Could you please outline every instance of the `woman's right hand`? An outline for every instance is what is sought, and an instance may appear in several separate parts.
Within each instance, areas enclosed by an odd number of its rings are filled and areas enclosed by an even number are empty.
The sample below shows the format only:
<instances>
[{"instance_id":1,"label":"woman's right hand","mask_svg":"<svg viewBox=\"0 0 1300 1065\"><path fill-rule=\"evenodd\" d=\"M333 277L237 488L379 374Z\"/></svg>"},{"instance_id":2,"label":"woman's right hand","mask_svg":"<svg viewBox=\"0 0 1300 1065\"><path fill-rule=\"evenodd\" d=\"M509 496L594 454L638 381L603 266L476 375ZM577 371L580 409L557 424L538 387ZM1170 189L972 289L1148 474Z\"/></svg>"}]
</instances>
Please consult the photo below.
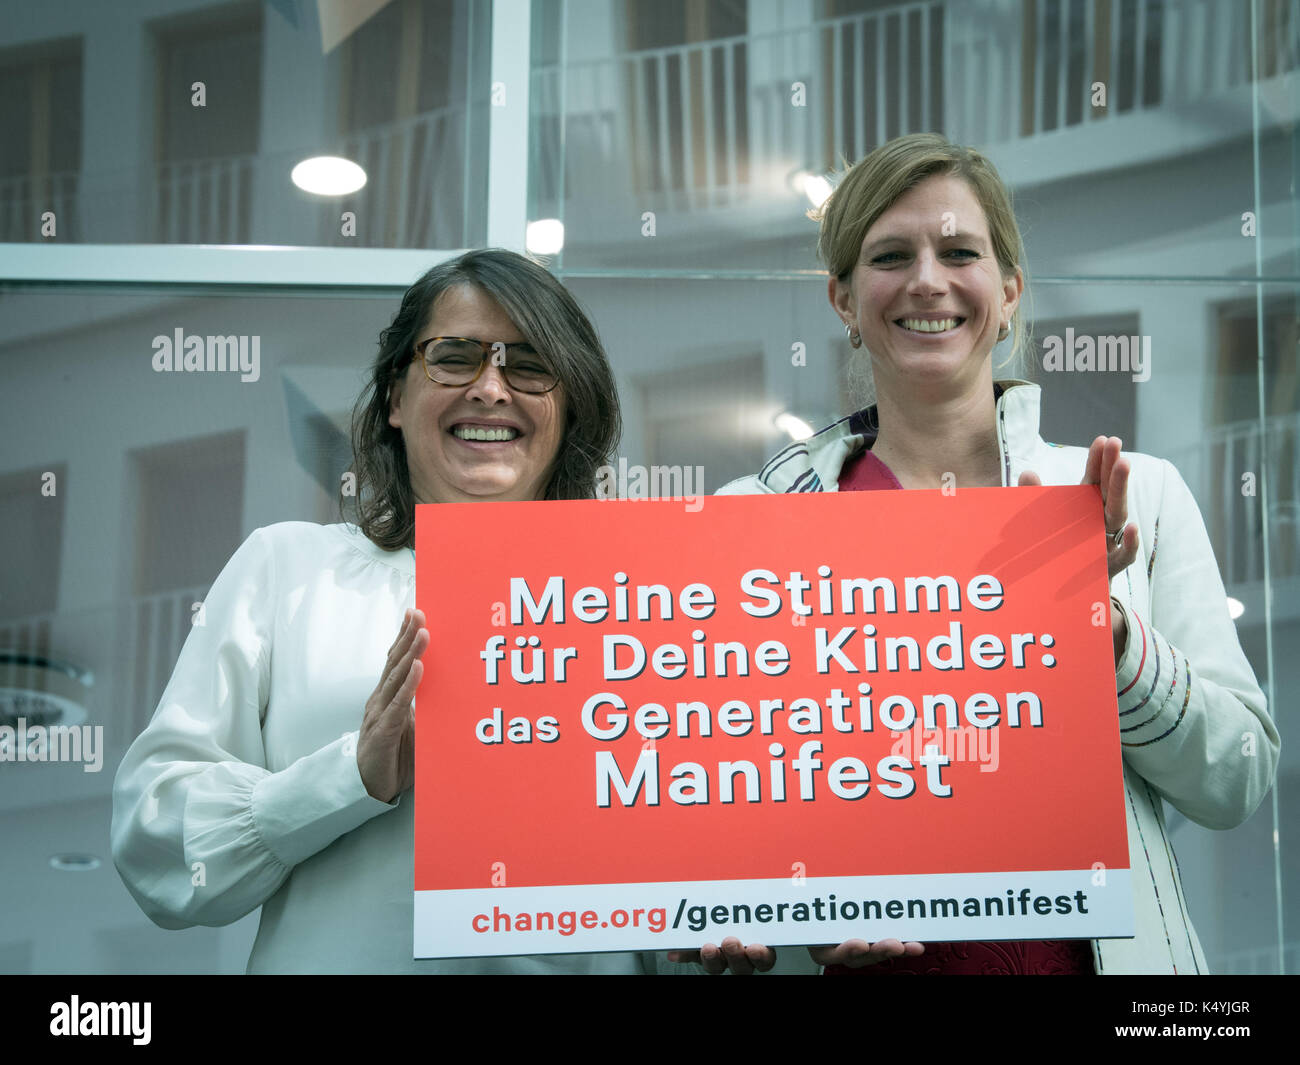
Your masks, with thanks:
<instances>
[{"instance_id":1,"label":"woman's right hand","mask_svg":"<svg viewBox=\"0 0 1300 1065\"><path fill-rule=\"evenodd\" d=\"M364 786L372 797L389 804L414 783L414 716L413 699L422 675L423 666L420 659L430 640L423 613L417 610L407 610L397 637L389 650L382 677L366 704L357 747L357 763Z\"/></svg>"},{"instance_id":2,"label":"woman's right hand","mask_svg":"<svg viewBox=\"0 0 1300 1065\"><path fill-rule=\"evenodd\" d=\"M860 939L853 939L837 945L809 946L808 951L814 962L821 965L843 965L853 969L876 964L896 957L915 956L924 953L923 943L911 941L905 943L895 939L887 939L869 943Z\"/></svg>"}]
</instances>

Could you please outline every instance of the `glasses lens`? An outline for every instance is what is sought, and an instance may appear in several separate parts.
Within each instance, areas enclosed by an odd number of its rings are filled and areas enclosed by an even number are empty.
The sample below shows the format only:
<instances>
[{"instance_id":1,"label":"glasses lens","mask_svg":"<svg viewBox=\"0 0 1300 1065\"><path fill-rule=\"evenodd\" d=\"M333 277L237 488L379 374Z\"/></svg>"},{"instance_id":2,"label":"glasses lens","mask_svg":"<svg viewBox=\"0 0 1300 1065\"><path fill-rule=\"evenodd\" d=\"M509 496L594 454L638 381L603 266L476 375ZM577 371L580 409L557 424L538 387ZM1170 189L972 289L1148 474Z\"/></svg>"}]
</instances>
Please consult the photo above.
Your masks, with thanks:
<instances>
[{"instance_id":1,"label":"glasses lens","mask_svg":"<svg viewBox=\"0 0 1300 1065\"><path fill-rule=\"evenodd\" d=\"M426 348L426 361L431 377L437 382L450 385L466 384L475 377L483 360L483 352L479 345L468 341L455 339L442 339Z\"/></svg>"},{"instance_id":2,"label":"glasses lens","mask_svg":"<svg viewBox=\"0 0 1300 1065\"><path fill-rule=\"evenodd\" d=\"M557 385L557 378L549 363L529 347L518 348L509 346L506 353L506 379L511 388L528 393L543 393L551 390Z\"/></svg>"}]
</instances>

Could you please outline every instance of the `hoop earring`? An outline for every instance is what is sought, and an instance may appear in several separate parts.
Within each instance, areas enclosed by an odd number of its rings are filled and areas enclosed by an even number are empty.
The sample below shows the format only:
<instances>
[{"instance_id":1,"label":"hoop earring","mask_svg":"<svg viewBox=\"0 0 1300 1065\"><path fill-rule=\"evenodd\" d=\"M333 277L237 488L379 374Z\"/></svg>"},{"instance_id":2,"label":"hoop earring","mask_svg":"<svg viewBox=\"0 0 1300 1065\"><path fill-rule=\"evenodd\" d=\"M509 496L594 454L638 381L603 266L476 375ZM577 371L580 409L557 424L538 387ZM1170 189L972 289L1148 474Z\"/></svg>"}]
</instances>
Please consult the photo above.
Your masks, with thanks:
<instances>
[{"instance_id":1,"label":"hoop earring","mask_svg":"<svg viewBox=\"0 0 1300 1065\"><path fill-rule=\"evenodd\" d=\"M1002 323L998 335L998 342L1004 341L1010 335L1010 326L1006 323Z\"/></svg>"},{"instance_id":2,"label":"hoop earring","mask_svg":"<svg viewBox=\"0 0 1300 1065\"><path fill-rule=\"evenodd\" d=\"M857 349L861 348L861 338L859 334L853 330L851 324L845 323L844 327L846 336L848 339L852 348Z\"/></svg>"}]
</instances>

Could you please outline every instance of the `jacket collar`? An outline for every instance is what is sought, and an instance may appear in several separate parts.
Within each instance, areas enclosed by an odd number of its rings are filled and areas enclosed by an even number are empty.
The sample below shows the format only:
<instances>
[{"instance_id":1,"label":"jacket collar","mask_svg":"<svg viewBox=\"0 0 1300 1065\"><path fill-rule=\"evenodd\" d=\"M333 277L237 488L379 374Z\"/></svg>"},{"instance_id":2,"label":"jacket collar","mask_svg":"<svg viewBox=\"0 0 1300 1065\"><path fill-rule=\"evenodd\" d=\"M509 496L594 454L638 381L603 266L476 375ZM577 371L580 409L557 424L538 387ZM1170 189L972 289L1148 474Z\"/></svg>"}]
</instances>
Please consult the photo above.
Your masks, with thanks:
<instances>
[{"instance_id":1,"label":"jacket collar","mask_svg":"<svg viewBox=\"0 0 1300 1065\"><path fill-rule=\"evenodd\" d=\"M835 491L843 465L852 456L875 443L877 422L876 408L872 406L854 413L821 430L806 440L794 442L772 457L759 472L758 481L775 493ZM1014 484L1021 470L1033 467L1033 456L1041 442L1039 437L1040 389L1036 384L1013 379L994 383L1000 439L1004 442L1004 483Z\"/></svg>"}]
</instances>

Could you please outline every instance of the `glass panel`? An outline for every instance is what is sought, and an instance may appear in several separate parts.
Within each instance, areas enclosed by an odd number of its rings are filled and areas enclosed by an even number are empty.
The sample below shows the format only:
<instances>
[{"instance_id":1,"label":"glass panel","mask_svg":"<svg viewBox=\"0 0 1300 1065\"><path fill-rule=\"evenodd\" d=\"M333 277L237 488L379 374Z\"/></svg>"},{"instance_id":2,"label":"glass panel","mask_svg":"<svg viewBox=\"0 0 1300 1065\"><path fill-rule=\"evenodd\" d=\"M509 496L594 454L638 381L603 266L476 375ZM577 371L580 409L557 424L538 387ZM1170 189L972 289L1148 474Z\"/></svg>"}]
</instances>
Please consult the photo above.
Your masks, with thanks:
<instances>
[{"instance_id":1,"label":"glass panel","mask_svg":"<svg viewBox=\"0 0 1300 1065\"><path fill-rule=\"evenodd\" d=\"M56 660L74 669L73 701L84 710L83 724L103 729L99 772L71 763L0 763L0 862L10 898L26 900L0 914L0 967L27 972L242 972L256 927L256 915L227 928L167 933L153 927L126 892L107 851L113 776L127 746L150 720L213 578L254 528L281 520L337 521L341 476L352 458L346 437L350 413L381 332L396 311L401 292L280 296L131 288L51 286L5 289L0 349L6 392L0 500L0 553L23 563L6 567L0 581L0 688L26 692L23 703L0 699L0 717L20 713L32 724L48 679L43 668L14 662L14 652ZM160 373L154 366L159 340L177 334L235 340L227 370ZM68 851L89 853L102 863L89 872L55 871L48 859Z\"/></svg>"},{"instance_id":2,"label":"glass panel","mask_svg":"<svg viewBox=\"0 0 1300 1065\"><path fill-rule=\"evenodd\" d=\"M356 247L456 248L480 244L486 232L485 174L486 130L490 88L488 53L491 6L471 0L393 0L377 5L328 5L239 1L214 4L194 0L166 5L134 0L113 4L111 18L98 0L76 0L52 7L22 4L7 14L0 32L0 129L6 148L0 171L0 242L256 244ZM290 175L299 162L318 156L338 156L360 166L366 182L357 192L317 194L296 186Z\"/></svg>"},{"instance_id":3,"label":"glass panel","mask_svg":"<svg viewBox=\"0 0 1300 1065\"><path fill-rule=\"evenodd\" d=\"M795 270L812 268L815 227L804 216L823 176L903 132L936 131L986 152L1019 198L1033 269L1041 276L1256 276L1255 245L1246 213L1267 215L1264 276L1295 274L1294 213L1289 187L1300 41L1295 4L1262 0L1253 37L1250 5L1229 0L975 0L969 3L917 2L748 3L714 35L709 25L692 29L666 15L657 34L641 29L641 8L628 1L568 0L562 28L556 4L540 4L545 35L562 35L564 45L539 54L533 76L533 211L565 222L564 269L588 272L639 269ZM1253 114L1258 89L1261 204L1256 208Z\"/></svg>"},{"instance_id":4,"label":"glass panel","mask_svg":"<svg viewBox=\"0 0 1300 1065\"><path fill-rule=\"evenodd\" d=\"M617 371L626 430L614 460L680 470L686 490L714 490L790 441L794 417L816 428L868 402L871 379L831 313L814 257L808 180L902 132L929 128L986 148L1014 188L1026 241L1034 333L1019 361L997 357L999 377L1028 377L1042 385L1044 436L1077 445L1104 431L1175 465L1198 503L1229 595L1241 605L1236 631L1285 735L1300 691L1300 381L1296 381L1300 269L1294 189L1300 18L1295 0L979 0L975 3L753 0L713 4L536 0L533 17L529 219L561 218L567 242L552 264L590 310ZM71 765L6 765L0 775L0 864L15 905L0 914L0 972L242 971L257 915L225 929L165 934L148 923L110 866L106 836L113 769L152 711L210 581L251 529L280 520L335 521L351 405L400 291L281 292L40 284L0 290L0 365L5 383L0 549L26 562L0 577L0 681L34 691L41 673L13 653L70 664L88 720L105 727L103 773ZM319 22L319 4L199 3L103 4L15 7L0 34L0 241L262 243L446 248L481 243L485 234L489 5L389 0L358 25ZM1213 972L1300 971L1300 859L1281 845L1280 826L1300 821L1300 758L1285 746L1276 789L1241 828L1210 832L1167 808L1189 906ZM317 150L349 155L368 171L365 189L341 200L313 201L287 183L290 166ZM231 369L198 373L155 372L156 339L234 337ZM1049 344L1107 338L1113 369L1047 369ZM101 868L76 875L49 868L53 852L95 854Z\"/></svg>"}]
</instances>

